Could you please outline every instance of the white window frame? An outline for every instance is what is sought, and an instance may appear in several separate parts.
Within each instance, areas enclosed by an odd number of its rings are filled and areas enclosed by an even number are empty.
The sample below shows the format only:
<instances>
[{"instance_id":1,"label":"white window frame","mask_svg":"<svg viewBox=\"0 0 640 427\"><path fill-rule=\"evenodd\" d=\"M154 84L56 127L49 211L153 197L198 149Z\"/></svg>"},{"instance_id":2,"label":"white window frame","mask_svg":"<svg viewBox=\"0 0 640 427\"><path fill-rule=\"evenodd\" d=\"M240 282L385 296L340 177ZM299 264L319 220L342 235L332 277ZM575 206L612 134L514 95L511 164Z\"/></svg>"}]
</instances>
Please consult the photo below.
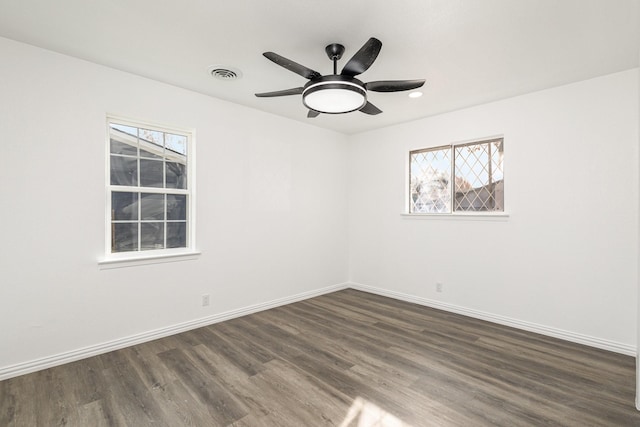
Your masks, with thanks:
<instances>
[{"instance_id":1,"label":"white window frame","mask_svg":"<svg viewBox=\"0 0 640 427\"><path fill-rule=\"evenodd\" d=\"M404 209L401 215L406 218L419 219L461 219L499 221L507 219L510 215L507 211L507 207L506 184L503 205L503 211L454 211L455 195L455 181L451 184L451 212L425 213L416 213L411 211L411 154L422 151L443 149L447 148L451 150L450 163L451 161L451 179L455 180L455 148L461 146L491 142L498 140L502 140L503 144L505 139L504 135L496 135L485 137L439 145L410 149L405 157L406 161L405 176L405 197Z\"/></svg>"},{"instance_id":2,"label":"white window frame","mask_svg":"<svg viewBox=\"0 0 640 427\"><path fill-rule=\"evenodd\" d=\"M101 269L105 269L195 259L200 253L196 248L196 232L195 198L196 193L195 170L195 130L163 125L140 120L134 120L113 115L107 115L105 129L105 226L104 257L97 261ZM187 189L176 189L136 186L111 185L111 176L110 165L111 161L110 142L110 124L116 124L187 136ZM183 248L177 248L113 252L111 243L112 235L112 192L118 191L144 193L171 194L183 194L187 196L186 232L187 245Z\"/></svg>"}]
</instances>

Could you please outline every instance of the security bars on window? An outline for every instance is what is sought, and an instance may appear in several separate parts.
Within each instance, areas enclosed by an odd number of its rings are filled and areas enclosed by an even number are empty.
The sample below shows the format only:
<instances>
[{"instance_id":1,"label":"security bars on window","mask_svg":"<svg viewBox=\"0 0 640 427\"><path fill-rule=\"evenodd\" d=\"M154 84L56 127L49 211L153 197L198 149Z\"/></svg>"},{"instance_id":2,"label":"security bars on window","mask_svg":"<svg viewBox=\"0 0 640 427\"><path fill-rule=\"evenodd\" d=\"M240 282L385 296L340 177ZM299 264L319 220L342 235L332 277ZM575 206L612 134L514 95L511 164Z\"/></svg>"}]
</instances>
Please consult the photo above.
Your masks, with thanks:
<instances>
[{"instance_id":1,"label":"security bars on window","mask_svg":"<svg viewBox=\"0 0 640 427\"><path fill-rule=\"evenodd\" d=\"M187 157L188 135L184 135L111 122L109 126L110 176L111 253L178 248L185 248L188 244L188 208Z\"/></svg>"},{"instance_id":2,"label":"security bars on window","mask_svg":"<svg viewBox=\"0 0 640 427\"><path fill-rule=\"evenodd\" d=\"M446 213L467 211L480 212L504 212L503 138L484 141L419 150L410 152L410 213Z\"/></svg>"}]
</instances>

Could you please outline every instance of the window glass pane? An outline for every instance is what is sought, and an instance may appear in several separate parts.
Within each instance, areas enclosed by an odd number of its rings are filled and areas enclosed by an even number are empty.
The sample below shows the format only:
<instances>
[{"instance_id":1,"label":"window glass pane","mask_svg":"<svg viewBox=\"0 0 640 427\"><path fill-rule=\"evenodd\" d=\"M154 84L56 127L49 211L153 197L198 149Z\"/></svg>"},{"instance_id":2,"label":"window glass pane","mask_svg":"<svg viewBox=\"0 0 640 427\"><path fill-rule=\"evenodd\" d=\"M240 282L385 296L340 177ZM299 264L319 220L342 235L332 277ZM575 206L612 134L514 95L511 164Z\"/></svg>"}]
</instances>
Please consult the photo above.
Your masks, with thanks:
<instances>
[{"instance_id":1,"label":"window glass pane","mask_svg":"<svg viewBox=\"0 0 640 427\"><path fill-rule=\"evenodd\" d=\"M138 251L138 223L114 223L112 226L112 252Z\"/></svg>"},{"instance_id":2,"label":"window glass pane","mask_svg":"<svg viewBox=\"0 0 640 427\"><path fill-rule=\"evenodd\" d=\"M110 143L110 152L113 154L118 154L136 156L137 154L137 146L132 145L124 143L115 138L111 138Z\"/></svg>"},{"instance_id":3,"label":"window glass pane","mask_svg":"<svg viewBox=\"0 0 640 427\"><path fill-rule=\"evenodd\" d=\"M164 194L159 194L141 193L141 220L164 220Z\"/></svg>"},{"instance_id":4,"label":"window glass pane","mask_svg":"<svg viewBox=\"0 0 640 427\"><path fill-rule=\"evenodd\" d=\"M147 223L141 223L141 250L164 249L164 223L160 222L151 222Z\"/></svg>"},{"instance_id":5,"label":"window glass pane","mask_svg":"<svg viewBox=\"0 0 640 427\"><path fill-rule=\"evenodd\" d=\"M136 127L125 125L115 123L111 123L110 126L112 132L115 131L134 137L132 138L137 138L137 136L138 128Z\"/></svg>"},{"instance_id":6,"label":"window glass pane","mask_svg":"<svg viewBox=\"0 0 640 427\"><path fill-rule=\"evenodd\" d=\"M187 137L183 135L175 135L171 133L166 133L164 136L164 143L166 148L168 152L176 153L182 156L187 156Z\"/></svg>"},{"instance_id":7,"label":"window glass pane","mask_svg":"<svg viewBox=\"0 0 640 427\"><path fill-rule=\"evenodd\" d=\"M166 188L186 189L187 187L186 165L184 164L166 161Z\"/></svg>"},{"instance_id":8,"label":"window glass pane","mask_svg":"<svg viewBox=\"0 0 640 427\"><path fill-rule=\"evenodd\" d=\"M492 142L491 153L492 169L494 189L494 203L495 201L494 210L497 211L504 211L504 174L503 170L504 150L504 143L503 139L498 141Z\"/></svg>"},{"instance_id":9,"label":"window glass pane","mask_svg":"<svg viewBox=\"0 0 640 427\"><path fill-rule=\"evenodd\" d=\"M157 146L162 147L164 146L164 136L163 132L140 128L139 131L139 137L141 141L144 141Z\"/></svg>"},{"instance_id":10,"label":"window glass pane","mask_svg":"<svg viewBox=\"0 0 640 427\"><path fill-rule=\"evenodd\" d=\"M186 222L171 222L167 224L167 248L175 248L186 247Z\"/></svg>"},{"instance_id":11,"label":"window glass pane","mask_svg":"<svg viewBox=\"0 0 640 427\"><path fill-rule=\"evenodd\" d=\"M111 213L112 220L138 220L138 193L130 192L112 192Z\"/></svg>"},{"instance_id":12,"label":"window glass pane","mask_svg":"<svg viewBox=\"0 0 640 427\"><path fill-rule=\"evenodd\" d=\"M410 212L415 213L451 213L451 151L448 147L443 149L438 149L411 153L410 158L410 182L411 200Z\"/></svg>"},{"instance_id":13,"label":"window glass pane","mask_svg":"<svg viewBox=\"0 0 640 427\"><path fill-rule=\"evenodd\" d=\"M145 145L141 140L140 149L140 157L145 158L163 159L162 158L162 150L157 147L156 148L155 146L156 150L153 150L154 146Z\"/></svg>"},{"instance_id":14,"label":"window glass pane","mask_svg":"<svg viewBox=\"0 0 640 427\"><path fill-rule=\"evenodd\" d=\"M137 167L137 158L122 157L114 155L110 155L110 181L111 185L115 185L136 186L138 174Z\"/></svg>"},{"instance_id":15,"label":"window glass pane","mask_svg":"<svg viewBox=\"0 0 640 427\"><path fill-rule=\"evenodd\" d=\"M503 140L491 142L491 153L492 169L493 179L495 182L500 181L504 179L503 170L503 159L504 155L503 146Z\"/></svg>"},{"instance_id":16,"label":"window glass pane","mask_svg":"<svg viewBox=\"0 0 640 427\"><path fill-rule=\"evenodd\" d=\"M182 135L165 134L165 143L166 149L168 153L174 153L182 156L186 156L187 152L186 153L187 147L187 137Z\"/></svg>"},{"instance_id":17,"label":"window glass pane","mask_svg":"<svg viewBox=\"0 0 640 427\"><path fill-rule=\"evenodd\" d=\"M163 154L164 149L163 136L163 132L158 131L154 131L146 129L140 129L139 135L140 153L140 157L157 158L161 158Z\"/></svg>"},{"instance_id":18,"label":"window glass pane","mask_svg":"<svg viewBox=\"0 0 640 427\"><path fill-rule=\"evenodd\" d=\"M163 161L154 160L140 159L140 186L147 187L163 187Z\"/></svg>"},{"instance_id":19,"label":"window glass pane","mask_svg":"<svg viewBox=\"0 0 640 427\"><path fill-rule=\"evenodd\" d=\"M175 195L167 194L167 220L186 220L186 209L187 211L186 195Z\"/></svg>"},{"instance_id":20,"label":"window glass pane","mask_svg":"<svg viewBox=\"0 0 640 427\"><path fill-rule=\"evenodd\" d=\"M114 154L132 155L137 156L137 128L114 124L110 124L110 152Z\"/></svg>"},{"instance_id":21,"label":"window glass pane","mask_svg":"<svg viewBox=\"0 0 640 427\"><path fill-rule=\"evenodd\" d=\"M502 140L495 141L464 145L455 147L455 203L454 210L459 211L503 211L503 184L502 161Z\"/></svg>"}]
</instances>

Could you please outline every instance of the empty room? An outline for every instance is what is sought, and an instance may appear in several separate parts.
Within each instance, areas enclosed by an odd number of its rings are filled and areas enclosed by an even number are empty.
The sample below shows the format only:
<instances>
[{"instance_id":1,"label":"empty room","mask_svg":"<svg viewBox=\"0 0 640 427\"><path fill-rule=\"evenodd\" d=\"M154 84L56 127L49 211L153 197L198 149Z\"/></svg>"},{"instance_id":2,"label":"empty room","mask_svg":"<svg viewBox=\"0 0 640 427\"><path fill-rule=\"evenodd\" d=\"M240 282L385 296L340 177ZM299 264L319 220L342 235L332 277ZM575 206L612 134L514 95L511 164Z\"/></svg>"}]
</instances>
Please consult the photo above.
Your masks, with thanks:
<instances>
[{"instance_id":1,"label":"empty room","mask_svg":"<svg viewBox=\"0 0 640 427\"><path fill-rule=\"evenodd\" d=\"M297 426L384 427L457 426L640 426L638 386L640 215L640 0L511 0L303 1L0 0L0 201L0 426Z\"/></svg>"}]
</instances>

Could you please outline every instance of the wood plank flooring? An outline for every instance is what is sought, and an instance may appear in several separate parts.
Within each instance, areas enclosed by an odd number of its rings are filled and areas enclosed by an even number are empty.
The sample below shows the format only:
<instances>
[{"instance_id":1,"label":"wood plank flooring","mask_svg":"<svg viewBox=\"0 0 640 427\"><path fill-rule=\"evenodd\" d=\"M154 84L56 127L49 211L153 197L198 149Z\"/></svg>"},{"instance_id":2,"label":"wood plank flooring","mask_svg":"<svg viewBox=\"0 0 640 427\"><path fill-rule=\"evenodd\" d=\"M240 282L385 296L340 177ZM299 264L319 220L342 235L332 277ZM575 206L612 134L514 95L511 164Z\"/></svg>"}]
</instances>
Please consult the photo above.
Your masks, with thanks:
<instances>
[{"instance_id":1,"label":"wood plank flooring","mask_svg":"<svg viewBox=\"0 0 640 427\"><path fill-rule=\"evenodd\" d=\"M640 413L634 408L634 358L600 350L359 291L345 290L8 380L0 382L0 426L297 426L385 427L410 426L640 426Z\"/></svg>"}]
</instances>

